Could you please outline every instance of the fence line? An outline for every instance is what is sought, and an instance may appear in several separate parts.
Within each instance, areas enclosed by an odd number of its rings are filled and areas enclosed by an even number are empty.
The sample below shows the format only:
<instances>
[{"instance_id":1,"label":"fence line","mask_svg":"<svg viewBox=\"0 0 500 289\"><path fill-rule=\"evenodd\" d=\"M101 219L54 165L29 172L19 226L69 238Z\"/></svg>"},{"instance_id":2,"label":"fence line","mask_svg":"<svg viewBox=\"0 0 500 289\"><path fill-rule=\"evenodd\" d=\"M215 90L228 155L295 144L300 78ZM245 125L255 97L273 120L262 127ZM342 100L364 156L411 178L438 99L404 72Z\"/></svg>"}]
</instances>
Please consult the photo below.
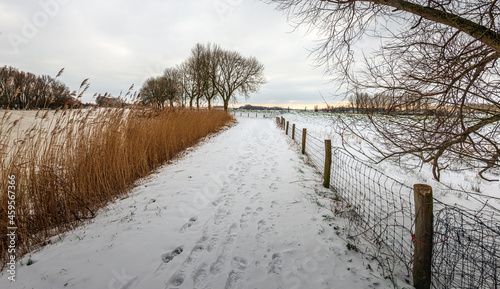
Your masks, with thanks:
<instances>
[{"instance_id":1,"label":"fence line","mask_svg":"<svg viewBox=\"0 0 500 289\"><path fill-rule=\"evenodd\" d=\"M414 189L394 179L354 158L342 149L331 147L331 172L329 186L344 203L341 213L358 226L353 226L359 235L369 240L380 257L392 262L394 267L396 263L404 265L406 273L411 276L413 268L415 242L419 242L415 237ZM500 217L498 212L485 210L486 205L477 213L455 205L451 206L434 199L434 219L433 240L432 247L431 279L433 288L500 288ZM306 132L306 141L305 152L314 167L322 174L325 167L325 142ZM290 123L295 130L287 134L297 145L302 146L303 130ZM283 130L284 118L276 117L276 124Z\"/></svg>"},{"instance_id":2,"label":"fence line","mask_svg":"<svg viewBox=\"0 0 500 289\"><path fill-rule=\"evenodd\" d=\"M279 112L273 111L261 112L263 111L258 112L254 111L230 111L231 114L233 114L233 116L245 117L256 118L273 118L277 115L281 113Z\"/></svg>"}]
</instances>

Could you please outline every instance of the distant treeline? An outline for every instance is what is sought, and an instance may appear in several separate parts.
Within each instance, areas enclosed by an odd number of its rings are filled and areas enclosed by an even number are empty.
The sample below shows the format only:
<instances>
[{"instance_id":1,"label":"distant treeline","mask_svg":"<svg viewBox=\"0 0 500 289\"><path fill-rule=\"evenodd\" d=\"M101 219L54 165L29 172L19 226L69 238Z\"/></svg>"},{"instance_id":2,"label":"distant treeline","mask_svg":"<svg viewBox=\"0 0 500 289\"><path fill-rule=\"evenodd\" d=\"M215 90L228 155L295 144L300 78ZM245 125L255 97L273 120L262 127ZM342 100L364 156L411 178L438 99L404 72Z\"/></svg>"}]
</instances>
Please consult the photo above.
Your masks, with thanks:
<instances>
[{"instance_id":1,"label":"distant treeline","mask_svg":"<svg viewBox=\"0 0 500 289\"><path fill-rule=\"evenodd\" d=\"M252 110L285 110L284 108L280 107L269 107L259 106L247 105L243 105L245 106L240 106L239 109Z\"/></svg>"},{"instance_id":2,"label":"distant treeline","mask_svg":"<svg viewBox=\"0 0 500 289\"><path fill-rule=\"evenodd\" d=\"M56 78L45 75L38 76L29 72L25 72L13 67L8 66L0 67L0 108L19 109L54 108L64 107L65 105L72 106L81 106L81 102L74 97L75 92L72 93L68 87L62 82ZM58 76L63 72L61 71Z\"/></svg>"},{"instance_id":3,"label":"distant treeline","mask_svg":"<svg viewBox=\"0 0 500 289\"><path fill-rule=\"evenodd\" d=\"M126 107L132 105L128 103L127 103L122 99L118 97L112 97L110 94L106 93L103 95L99 94L96 98L96 105L100 107Z\"/></svg>"},{"instance_id":4,"label":"distant treeline","mask_svg":"<svg viewBox=\"0 0 500 289\"><path fill-rule=\"evenodd\" d=\"M349 101L352 111L357 113L370 114L401 115L413 115L436 116L457 115L458 113L471 114L477 113L498 114L500 110L497 104L484 102L484 103L479 102L465 101L458 106L452 103L443 102L438 99L426 98L414 93L408 93L397 95L393 95L381 93L376 94L360 93L356 93L350 97Z\"/></svg>"}]
</instances>

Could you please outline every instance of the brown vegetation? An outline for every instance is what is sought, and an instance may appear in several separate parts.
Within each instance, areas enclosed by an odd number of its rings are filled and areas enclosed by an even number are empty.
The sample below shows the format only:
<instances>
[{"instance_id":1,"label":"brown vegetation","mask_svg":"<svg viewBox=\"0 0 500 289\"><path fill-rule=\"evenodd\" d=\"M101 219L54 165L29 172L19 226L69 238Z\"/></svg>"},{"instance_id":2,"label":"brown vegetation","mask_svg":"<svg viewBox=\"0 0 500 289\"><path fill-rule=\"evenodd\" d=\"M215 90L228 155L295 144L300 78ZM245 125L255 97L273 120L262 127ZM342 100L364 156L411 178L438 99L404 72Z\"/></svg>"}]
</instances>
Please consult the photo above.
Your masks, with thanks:
<instances>
[{"instance_id":1,"label":"brown vegetation","mask_svg":"<svg viewBox=\"0 0 500 289\"><path fill-rule=\"evenodd\" d=\"M136 107L128 109L106 108L81 110L40 111L34 124L17 143L9 146L9 138L16 129L17 122L9 118L10 113L6 111L0 121L0 180L0 253L2 265L6 263L7 245L6 228L12 226L8 224L8 185L9 176L15 176L15 224L17 228L17 255L22 255L43 245L49 237L76 226L80 221L93 218L99 208L128 191L138 179L142 178L186 148L193 145L202 138L209 134L217 131L232 121L232 117L226 112L219 110L158 110Z\"/></svg>"}]
</instances>

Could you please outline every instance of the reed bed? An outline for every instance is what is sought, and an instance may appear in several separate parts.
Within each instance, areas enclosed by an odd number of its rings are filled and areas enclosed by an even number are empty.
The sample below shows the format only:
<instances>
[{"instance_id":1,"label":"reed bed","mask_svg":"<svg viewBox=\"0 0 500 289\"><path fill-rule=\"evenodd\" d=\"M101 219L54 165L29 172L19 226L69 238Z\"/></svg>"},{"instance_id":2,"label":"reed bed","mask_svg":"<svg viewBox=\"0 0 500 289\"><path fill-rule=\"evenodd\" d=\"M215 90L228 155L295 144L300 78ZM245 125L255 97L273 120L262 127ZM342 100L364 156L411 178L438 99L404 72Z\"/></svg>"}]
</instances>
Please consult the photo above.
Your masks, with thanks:
<instances>
[{"instance_id":1,"label":"reed bed","mask_svg":"<svg viewBox=\"0 0 500 289\"><path fill-rule=\"evenodd\" d=\"M4 111L0 121L0 252L2 268L7 263L8 251L7 227L13 227L8 218L8 195L9 177L15 176L15 201L16 255L19 257L44 245L48 238L75 227L83 221L94 217L99 208L127 193L137 180L146 176L153 170L175 157L178 153L195 144L204 137L219 130L233 121L232 115L220 110L192 110L174 109L156 110L148 108L101 109L40 111L31 127L23 132L17 131L19 122L12 119L11 111Z\"/></svg>"}]
</instances>

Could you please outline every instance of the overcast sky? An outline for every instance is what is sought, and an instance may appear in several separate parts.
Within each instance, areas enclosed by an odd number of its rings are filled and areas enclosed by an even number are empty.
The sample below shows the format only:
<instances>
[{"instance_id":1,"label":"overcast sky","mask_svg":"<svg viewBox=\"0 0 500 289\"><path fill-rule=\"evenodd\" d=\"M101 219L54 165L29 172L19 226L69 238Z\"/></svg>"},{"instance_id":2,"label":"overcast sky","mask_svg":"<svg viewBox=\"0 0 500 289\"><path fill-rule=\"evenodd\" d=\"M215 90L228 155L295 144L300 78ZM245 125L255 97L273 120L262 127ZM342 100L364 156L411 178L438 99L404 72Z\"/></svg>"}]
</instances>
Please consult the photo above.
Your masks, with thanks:
<instances>
[{"instance_id":1,"label":"overcast sky","mask_svg":"<svg viewBox=\"0 0 500 289\"><path fill-rule=\"evenodd\" d=\"M145 0L141 1L121 0L43 0L35 1L1 0L0 5L0 65L8 65L39 75L43 74L55 76L62 67L66 69L61 78L72 90L77 90L83 80L89 78L91 86L83 101L92 101L93 94L108 92L116 96L122 91L126 91L133 84L138 91L146 78L162 74L164 69L179 64L188 57L191 49L196 43L217 43L224 49L237 51L245 56L254 56L266 66L264 72L268 81L257 94L253 94L249 100L239 99L240 104L252 104L288 106L300 108L324 104L321 93L330 105L343 98L334 96L336 89L323 74L323 69L313 68L314 60L307 51L315 46L315 35L306 34L304 28L294 32L285 16L271 5L255 0Z\"/></svg>"}]
</instances>

